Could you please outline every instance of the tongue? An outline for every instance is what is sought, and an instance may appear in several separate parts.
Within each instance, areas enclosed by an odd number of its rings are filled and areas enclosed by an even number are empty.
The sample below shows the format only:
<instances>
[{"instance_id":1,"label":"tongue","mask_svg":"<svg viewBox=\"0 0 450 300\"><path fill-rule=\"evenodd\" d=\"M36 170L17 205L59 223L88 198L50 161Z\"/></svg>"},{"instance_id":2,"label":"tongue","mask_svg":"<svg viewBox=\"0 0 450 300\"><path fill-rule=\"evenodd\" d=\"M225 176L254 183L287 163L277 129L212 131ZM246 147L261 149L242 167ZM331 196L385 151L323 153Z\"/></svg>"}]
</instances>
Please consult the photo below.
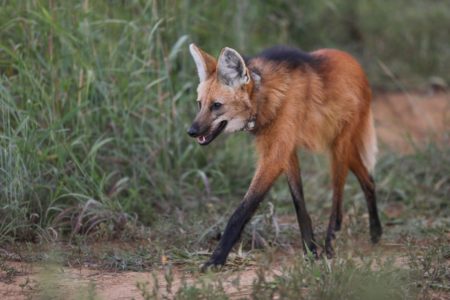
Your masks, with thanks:
<instances>
[{"instance_id":1,"label":"tongue","mask_svg":"<svg viewBox=\"0 0 450 300\"><path fill-rule=\"evenodd\" d=\"M206 141L206 137L205 136L201 136L197 138L197 139L199 143L204 143Z\"/></svg>"}]
</instances>

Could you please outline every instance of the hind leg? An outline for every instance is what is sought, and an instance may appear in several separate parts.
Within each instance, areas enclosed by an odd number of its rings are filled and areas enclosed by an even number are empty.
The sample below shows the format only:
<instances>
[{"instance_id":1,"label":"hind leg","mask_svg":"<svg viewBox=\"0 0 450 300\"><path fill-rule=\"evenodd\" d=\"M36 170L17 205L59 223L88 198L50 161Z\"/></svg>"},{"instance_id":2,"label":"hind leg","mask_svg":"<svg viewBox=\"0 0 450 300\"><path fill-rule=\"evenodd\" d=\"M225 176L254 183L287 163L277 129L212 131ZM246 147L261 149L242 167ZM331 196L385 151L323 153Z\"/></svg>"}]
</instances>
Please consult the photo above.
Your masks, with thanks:
<instances>
[{"instance_id":1,"label":"hind leg","mask_svg":"<svg viewBox=\"0 0 450 300\"><path fill-rule=\"evenodd\" d=\"M352 159L350 167L352 172L354 173L357 178L365 196L366 201L368 209L369 217L370 231L371 239L373 243L377 243L379 241L382 234L382 228L381 223L379 219L377 205L376 201L375 184L373 178L369 173L367 169L361 159L359 155L354 155Z\"/></svg>"},{"instance_id":2,"label":"hind leg","mask_svg":"<svg viewBox=\"0 0 450 300\"><path fill-rule=\"evenodd\" d=\"M343 203L342 196L341 196L338 200L336 208L336 216L334 224L334 230L336 231L340 231L342 223L343 216L342 205L343 207L342 201Z\"/></svg>"},{"instance_id":3,"label":"hind leg","mask_svg":"<svg viewBox=\"0 0 450 300\"><path fill-rule=\"evenodd\" d=\"M334 256L334 251L332 246L332 242L335 238L335 231L340 229L340 227L342 220L342 207L343 191L345 183L349 168L347 159L348 155L346 149L342 146L338 146L333 149L331 157L331 166L333 195L332 198L332 208L327 231L325 242L325 247L326 255L330 258Z\"/></svg>"}]
</instances>

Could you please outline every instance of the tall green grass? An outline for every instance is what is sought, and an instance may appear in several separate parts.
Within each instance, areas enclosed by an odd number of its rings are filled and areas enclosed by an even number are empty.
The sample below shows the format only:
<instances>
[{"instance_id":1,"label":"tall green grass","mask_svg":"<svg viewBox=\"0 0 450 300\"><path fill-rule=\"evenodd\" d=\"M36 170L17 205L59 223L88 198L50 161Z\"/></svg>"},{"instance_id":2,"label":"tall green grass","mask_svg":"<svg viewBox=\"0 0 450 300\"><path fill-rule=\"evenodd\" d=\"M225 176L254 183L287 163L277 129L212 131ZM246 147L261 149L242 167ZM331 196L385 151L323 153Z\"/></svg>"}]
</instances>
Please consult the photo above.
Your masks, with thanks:
<instances>
[{"instance_id":1,"label":"tall green grass","mask_svg":"<svg viewBox=\"0 0 450 300\"><path fill-rule=\"evenodd\" d=\"M252 173L253 156L248 138L241 134L229 139L220 139L207 149L199 147L186 136L185 130L195 113L193 102L197 80L193 64L186 49L189 42L195 42L215 55L226 44L251 54L266 46L281 43L296 45L308 50L320 47L339 47L352 52L362 60L374 84L390 86L391 80L379 65L383 64L407 86L426 81L431 75L449 79L446 66L450 64L447 42L450 37L450 7L446 1L425 2L400 0L382 4L371 1L265 1L256 5L248 1L153 1L149 0L117 1L14 1L0 0L0 241L50 239L69 233L87 233L103 222L114 229L122 229L124 220L137 219L145 224L151 224L160 216L178 209L188 210L242 195Z\"/></svg>"},{"instance_id":2,"label":"tall green grass","mask_svg":"<svg viewBox=\"0 0 450 300\"><path fill-rule=\"evenodd\" d=\"M245 166L247 155L231 160L231 151L210 155L186 138L185 128L194 111L189 105L195 81L193 70L179 60L179 52L186 47L187 36L183 34L164 37L165 32L172 27L170 16L160 18L157 2L136 2L126 5L84 1L77 4L58 6L51 2L47 5L37 2L18 5L5 3L2 12L2 42L3 72L0 92L2 115L1 140L2 202L1 235L30 240L36 232L45 233L50 229L50 237L56 234L55 221L78 232L88 230L102 219L109 219L115 226L124 211L129 219L137 214L142 222L149 223L154 219L154 208L164 211L198 201L213 186L216 195L227 194L235 184L233 180ZM102 218L97 217L99 210L105 212ZM228 170L231 177L222 175ZM181 71L187 68L192 72Z\"/></svg>"}]
</instances>

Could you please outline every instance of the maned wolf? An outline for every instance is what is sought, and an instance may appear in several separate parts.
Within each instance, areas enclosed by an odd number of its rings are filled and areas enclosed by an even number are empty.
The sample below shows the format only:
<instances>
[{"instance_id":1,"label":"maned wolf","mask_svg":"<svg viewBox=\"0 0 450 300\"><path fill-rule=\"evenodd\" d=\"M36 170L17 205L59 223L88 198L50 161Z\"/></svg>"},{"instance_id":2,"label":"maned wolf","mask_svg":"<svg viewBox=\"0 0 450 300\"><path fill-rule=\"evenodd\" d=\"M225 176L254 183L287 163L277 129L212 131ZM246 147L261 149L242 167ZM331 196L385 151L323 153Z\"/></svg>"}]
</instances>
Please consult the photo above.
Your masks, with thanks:
<instances>
[{"instance_id":1,"label":"maned wolf","mask_svg":"<svg viewBox=\"0 0 450 300\"><path fill-rule=\"evenodd\" d=\"M325 252L329 258L334 254L332 243L336 231L340 230L343 216L342 207L343 189L349 169L357 177L366 199L370 220L370 235L373 243L378 242L383 232L377 210L374 180L370 174L374 167L377 144L371 109L371 91L365 74L358 62L347 53L331 49L321 49L307 54L295 48L281 47L270 48L252 58L244 58L234 49L224 47L217 60L191 43L190 51L196 65L200 81L197 100L199 111L187 133L202 145L207 145L222 132L248 131L254 136L259 159L254 177L244 198L229 220L218 246L203 267L223 265L231 249L239 238L242 231L275 180L282 172L286 175L296 212L305 251L309 250L317 256L317 251L310 217L306 209L298 160L296 150L302 148L315 152L326 152L330 155L333 194L332 199L332 209L325 241Z\"/></svg>"}]
</instances>

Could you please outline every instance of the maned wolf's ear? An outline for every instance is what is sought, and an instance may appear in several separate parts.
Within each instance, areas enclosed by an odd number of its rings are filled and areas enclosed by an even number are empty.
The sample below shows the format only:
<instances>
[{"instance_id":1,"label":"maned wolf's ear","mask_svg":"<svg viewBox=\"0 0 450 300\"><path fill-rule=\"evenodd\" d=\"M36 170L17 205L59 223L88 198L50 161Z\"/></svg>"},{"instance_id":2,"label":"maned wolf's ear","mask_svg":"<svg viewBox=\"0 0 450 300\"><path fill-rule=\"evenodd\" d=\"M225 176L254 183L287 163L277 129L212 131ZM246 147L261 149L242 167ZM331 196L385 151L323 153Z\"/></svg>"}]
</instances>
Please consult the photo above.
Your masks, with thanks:
<instances>
[{"instance_id":1,"label":"maned wolf's ear","mask_svg":"<svg viewBox=\"0 0 450 300\"><path fill-rule=\"evenodd\" d=\"M219 57L217 69L218 77L221 82L225 84L233 87L237 87L247 83L250 81L250 76L248 75L248 71L243 58L241 56L236 50L226 47L222 51Z\"/></svg>"},{"instance_id":2,"label":"maned wolf's ear","mask_svg":"<svg viewBox=\"0 0 450 300\"><path fill-rule=\"evenodd\" d=\"M204 81L215 71L216 65L217 64L216 59L199 48L194 44L190 44L189 49L192 56L195 62L200 82Z\"/></svg>"}]
</instances>

